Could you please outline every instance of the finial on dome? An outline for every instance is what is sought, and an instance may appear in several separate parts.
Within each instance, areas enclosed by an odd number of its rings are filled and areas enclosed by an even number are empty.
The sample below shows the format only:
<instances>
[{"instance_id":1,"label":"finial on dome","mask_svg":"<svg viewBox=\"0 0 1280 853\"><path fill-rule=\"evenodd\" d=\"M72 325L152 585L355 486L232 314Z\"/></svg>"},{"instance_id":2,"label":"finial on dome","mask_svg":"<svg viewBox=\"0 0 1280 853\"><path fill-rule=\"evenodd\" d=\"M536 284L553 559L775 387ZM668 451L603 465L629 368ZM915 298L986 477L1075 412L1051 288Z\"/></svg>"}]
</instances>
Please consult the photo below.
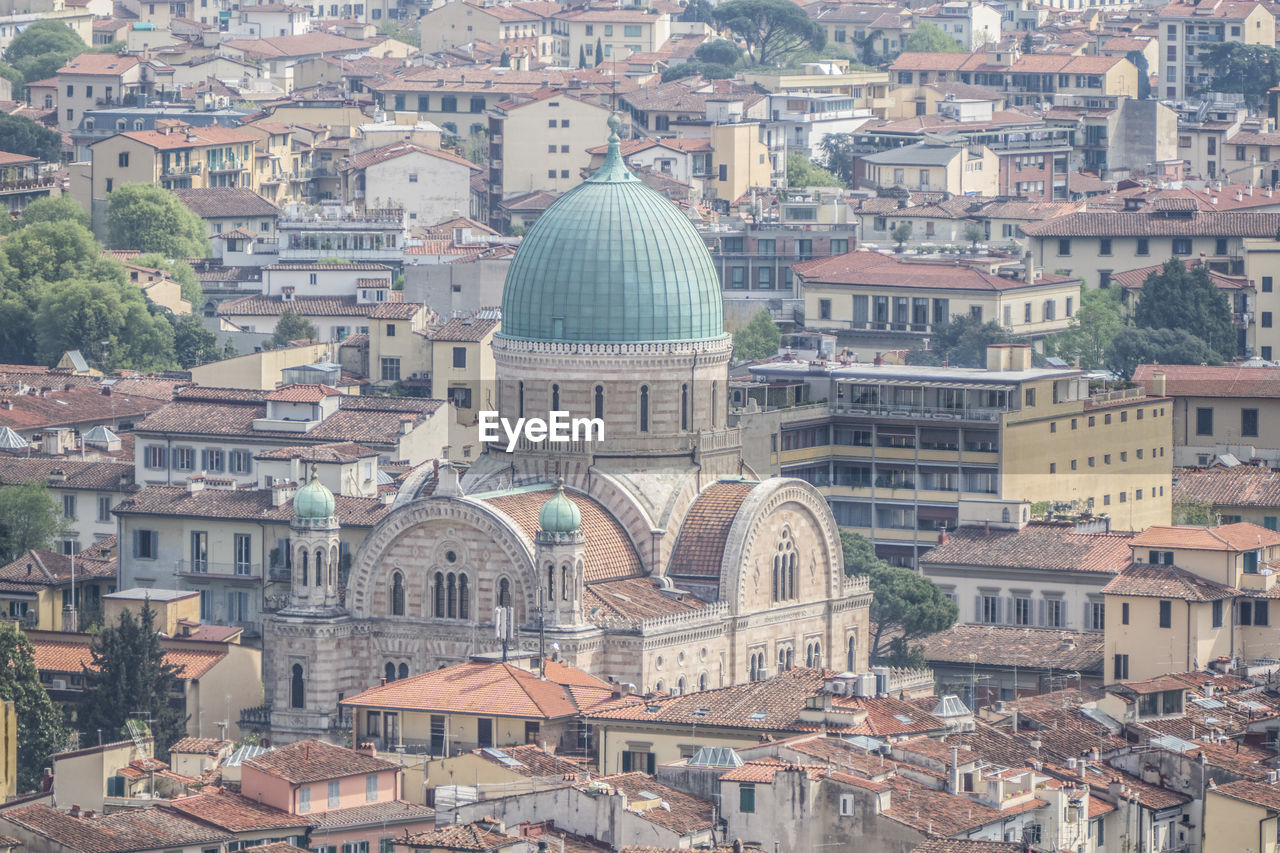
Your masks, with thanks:
<instances>
[{"instance_id":1,"label":"finial on dome","mask_svg":"<svg viewBox=\"0 0 1280 853\"><path fill-rule=\"evenodd\" d=\"M621 154L620 143L620 131L623 126L623 121L620 115L615 112L610 114L607 120L607 124L610 130L607 153L604 161L598 170L586 180L593 182L613 182L634 181L639 180L627 167Z\"/></svg>"}]
</instances>

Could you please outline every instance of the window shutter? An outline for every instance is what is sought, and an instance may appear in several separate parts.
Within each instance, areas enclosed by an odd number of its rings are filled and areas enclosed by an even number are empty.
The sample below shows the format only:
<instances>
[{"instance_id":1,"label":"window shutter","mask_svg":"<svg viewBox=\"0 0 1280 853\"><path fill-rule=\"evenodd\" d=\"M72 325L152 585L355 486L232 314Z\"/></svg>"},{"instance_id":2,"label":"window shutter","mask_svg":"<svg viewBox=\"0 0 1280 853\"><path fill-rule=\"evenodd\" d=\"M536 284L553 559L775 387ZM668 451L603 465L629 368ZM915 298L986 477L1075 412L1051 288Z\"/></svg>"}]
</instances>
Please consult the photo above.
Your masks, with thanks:
<instances>
[{"instance_id":1,"label":"window shutter","mask_svg":"<svg viewBox=\"0 0 1280 853\"><path fill-rule=\"evenodd\" d=\"M646 773L653 775L655 774L656 766L656 754L651 752L646 754Z\"/></svg>"},{"instance_id":2,"label":"window shutter","mask_svg":"<svg viewBox=\"0 0 1280 853\"><path fill-rule=\"evenodd\" d=\"M1038 601L1038 626L1043 627L1047 624L1046 621L1047 616L1046 612L1047 608L1047 603L1043 598Z\"/></svg>"},{"instance_id":3,"label":"window shutter","mask_svg":"<svg viewBox=\"0 0 1280 853\"><path fill-rule=\"evenodd\" d=\"M1089 630L1093 628L1090 622L1091 612L1091 602L1085 601L1083 605L1082 623L1082 630Z\"/></svg>"},{"instance_id":4,"label":"window shutter","mask_svg":"<svg viewBox=\"0 0 1280 853\"><path fill-rule=\"evenodd\" d=\"M980 623L984 622L983 605L983 596L979 593L975 598L974 623Z\"/></svg>"},{"instance_id":5,"label":"window shutter","mask_svg":"<svg viewBox=\"0 0 1280 853\"><path fill-rule=\"evenodd\" d=\"M622 765L621 772L625 773L632 771L632 754L628 751L623 751L622 756Z\"/></svg>"},{"instance_id":6,"label":"window shutter","mask_svg":"<svg viewBox=\"0 0 1280 853\"><path fill-rule=\"evenodd\" d=\"M140 550L139 546L140 542L140 531L134 530L132 533L132 551L135 558L139 557Z\"/></svg>"}]
</instances>

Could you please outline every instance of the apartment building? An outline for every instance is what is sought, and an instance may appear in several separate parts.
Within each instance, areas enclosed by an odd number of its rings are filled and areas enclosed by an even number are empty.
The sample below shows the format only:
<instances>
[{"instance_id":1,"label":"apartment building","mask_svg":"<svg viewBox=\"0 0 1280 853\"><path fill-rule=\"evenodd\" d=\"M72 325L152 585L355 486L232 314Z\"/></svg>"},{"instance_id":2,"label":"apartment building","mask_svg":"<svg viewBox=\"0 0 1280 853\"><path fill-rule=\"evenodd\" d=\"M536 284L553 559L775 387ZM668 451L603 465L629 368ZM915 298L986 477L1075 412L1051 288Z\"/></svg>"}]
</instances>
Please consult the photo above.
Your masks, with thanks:
<instances>
[{"instance_id":1,"label":"apartment building","mask_svg":"<svg viewBox=\"0 0 1280 853\"><path fill-rule=\"evenodd\" d=\"M771 430L768 461L785 475L808 480L828 498L838 523L869 538L882 558L913 567L921 552L939 543L942 532L967 523L1010 522L1029 515L1029 504L1040 501L1070 504L1110 517L1113 530L1135 530L1170 520L1171 506L1170 400L1133 390L1091 394L1083 370L1031 367L1029 345L989 346L987 369L782 361L750 368L755 380L809 385L807 399L826 402L797 408ZM739 425L750 431L750 418L744 416Z\"/></svg>"},{"instance_id":2,"label":"apartment building","mask_svg":"<svg viewBox=\"0 0 1280 853\"><path fill-rule=\"evenodd\" d=\"M567 52L566 26L554 16L561 10L560 4L534 0L484 6L468 3L445 3L428 11L419 21L422 49L428 53L446 50L478 41L486 42L514 56L527 56L532 64L562 64Z\"/></svg>"},{"instance_id":3,"label":"apartment building","mask_svg":"<svg viewBox=\"0 0 1280 853\"><path fill-rule=\"evenodd\" d=\"M809 12L811 19L821 27L826 35L827 42L853 50L863 50L881 57L893 56L900 52L902 42L910 33L911 19L898 6L888 5L856 4L841 3L837 4L818 4L811 6Z\"/></svg>"},{"instance_id":4,"label":"apartment building","mask_svg":"<svg viewBox=\"0 0 1280 853\"><path fill-rule=\"evenodd\" d=\"M956 41L963 51L985 50L987 46L1000 43L1003 15L1001 10L981 2L944 2L931 9L922 11L917 17L918 21L931 23Z\"/></svg>"},{"instance_id":5,"label":"apartment building","mask_svg":"<svg viewBox=\"0 0 1280 853\"><path fill-rule=\"evenodd\" d=\"M857 222L827 223L813 228L782 222L751 223L731 220L726 223L703 229L702 234L710 250L723 290L754 292L784 298L794 297L797 292L792 265L798 262L847 253L856 242L853 236ZM799 205L814 207L819 206L801 201Z\"/></svg>"},{"instance_id":6,"label":"apartment building","mask_svg":"<svg viewBox=\"0 0 1280 853\"><path fill-rule=\"evenodd\" d=\"M857 160L861 177L860 185L881 189L899 188L914 192L945 192L957 195L976 195L993 196L997 194L999 165L995 154L985 145L949 145L921 142L903 147L860 156Z\"/></svg>"},{"instance_id":7,"label":"apartment building","mask_svg":"<svg viewBox=\"0 0 1280 853\"><path fill-rule=\"evenodd\" d=\"M1179 1L1164 6L1156 12L1162 58L1158 66L1161 95L1169 100L1184 101L1209 81L1209 69L1200 62L1206 48L1223 43L1275 46L1275 16L1264 3L1226 0Z\"/></svg>"},{"instance_id":8,"label":"apartment building","mask_svg":"<svg viewBox=\"0 0 1280 853\"><path fill-rule=\"evenodd\" d=\"M84 629L102 618L102 598L116 591L117 569L116 539L112 536L73 556L42 549L24 551L8 564L0 567L0 617L19 622L24 630L72 631Z\"/></svg>"},{"instance_id":9,"label":"apartment building","mask_svg":"<svg viewBox=\"0 0 1280 853\"><path fill-rule=\"evenodd\" d=\"M471 211L471 177L480 171L480 167L451 152L407 142L399 142L355 153L339 166L344 201L358 210L382 211L388 209L402 210L411 224L425 224L438 222L459 211Z\"/></svg>"},{"instance_id":10,"label":"apartment building","mask_svg":"<svg viewBox=\"0 0 1280 853\"><path fill-rule=\"evenodd\" d=\"M652 9L636 8L588 9L563 13L557 19L566 26L568 59L575 62L581 53L589 66L603 62L625 60L631 53L656 53L672 35L671 14ZM603 53L603 59L596 55L597 46Z\"/></svg>"},{"instance_id":11,"label":"apartment building","mask_svg":"<svg viewBox=\"0 0 1280 853\"><path fill-rule=\"evenodd\" d=\"M1246 362L1241 364L1218 366L1181 365L1139 365L1132 378L1151 394L1166 395L1170 399L1172 419L1172 456L1175 467L1212 465L1219 456L1228 454L1243 462L1257 461L1280 466L1280 394L1274 385L1280 377L1280 368Z\"/></svg>"},{"instance_id":12,"label":"apartment building","mask_svg":"<svg viewBox=\"0 0 1280 853\"><path fill-rule=\"evenodd\" d=\"M7 206L10 216L19 217L30 202L35 199L50 196L58 180L51 174L46 174L52 167L35 157L0 151L0 210Z\"/></svg>"},{"instance_id":13,"label":"apartment building","mask_svg":"<svg viewBox=\"0 0 1280 853\"><path fill-rule=\"evenodd\" d=\"M799 280L799 296L803 300L806 330L855 332L859 345L883 350L901 346L905 341L933 334L957 315L998 322L1020 337L1033 341L1066 328L1079 302L1080 282L1076 279L1032 270L1030 279L1025 272L1019 277L1001 274L998 265L961 265L902 260L892 255L868 250L793 264L792 270Z\"/></svg>"},{"instance_id":14,"label":"apartment building","mask_svg":"<svg viewBox=\"0 0 1280 853\"><path fill-rule=\"evenodd\" d=\"M988 87L1007 94L1014 105L1086 105L1103 98L1136 98L1138 93L1137 68L1124 57L1080 56L1064 54L1035 54L1021 55L1015 51L990 50L971 53L902 53L889 65L890 81L896 86L918 86L939 82L957 82Z\"/></svg>"},{"instance_id":15,"label":"apartment building","mask_svg":"<svg viewBox=\"0 0 1280 853\"><path fill-rule=\"evenodd\" d=\"M487 316L455 318L431 335L431 367L432 395L449 399L456 411L456 419L459 424L470 425L476 423L479 410L493 410L496 406L496 370L491 347L493 335L500 329L500 320Z\"/></svg>"},{"instance_id":16,"label":"apartment building","mask_svg":"<svg viewBox=\"0 0 1280 853\"><path fill-rule=\"evenodd\" d=\"M1171 672L1192 672L1204 669L1211 661L1226 660L1238 665L1271 658L1280 633L1280 624L1271 626L1270 601L1275 597L1278 578L1274 568L1280 558L1280 533L1245 522L1208 528L1154 525L1131 539L1132 563L1102 590L1106 598L1107 683L1157 678Z\"/></svg>"},{"instance_id":17,"label":"apartment building","mask_svg":"<svg viewBox=\"0 0 1280 853\"><path fill-rule=\"evenodd\" d=\"M1257 341L1259 328L1256 287L1254 282L1244 276L1237 276L1206 270L1209 280L1220 292L1232 311L1232 319L1236 334L1236 346L1233 355L1238 358L1249 358L1259 352ZM1111 281L1124 289L1122 298L1132 310L1140 300L1144 285L1149 276L1162 274L1164 264L1153 264L1112 274ZM1188 258L1182 262L1189 271L1204 265L1199 258ZM1267 345L1265 358L1269 357L1273 347ZM1268 317L1268 328L1272 324Z\"/></svg>"},{"instance_id":18,"label":"apartment building","mask_svg":"<svg viewBox=\"0 0 1280 853\"><path fill-rule=\"evenodd\" d=\"M118 55L111 53L85 53L69 61L58 70L54 78L57 84L56 103L58 111L58 128L66 132L75 129L86 112L95 108L121 106L138 94L149 94L156 81L156 66L150 66L151 73L146 73L148 66L140 57L132 55Z\"/></svg>"},{"instance_id":19,"label":"apartment building","mask_svg":"<svg viewBox=\"0 0 1280 853\"><path fill-rule=\"evenodd\" d=\"M1198 511L1202 508L1207 509L1211 517L1221 523L1248 522L1272 530L1280 529L1280 471L1264 464L1226 465L1215 463L1208 466L1175 468L1173 492L1175 521L1182 519L1185 511Z\"/></svg>"}]
</instances>

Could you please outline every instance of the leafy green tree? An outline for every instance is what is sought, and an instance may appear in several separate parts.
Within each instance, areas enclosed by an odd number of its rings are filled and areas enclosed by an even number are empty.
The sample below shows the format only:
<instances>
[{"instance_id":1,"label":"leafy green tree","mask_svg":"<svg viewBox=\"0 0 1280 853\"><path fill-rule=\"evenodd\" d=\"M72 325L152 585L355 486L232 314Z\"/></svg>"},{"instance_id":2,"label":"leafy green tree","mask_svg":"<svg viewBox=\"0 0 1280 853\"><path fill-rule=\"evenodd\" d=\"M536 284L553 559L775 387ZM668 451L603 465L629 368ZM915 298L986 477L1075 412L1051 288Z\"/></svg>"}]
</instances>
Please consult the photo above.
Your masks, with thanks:
<instances>
[{"instance_id":1,"label":"leafy green tree","mask_svg":"<svg viewBox=\"0 0 1280 853\"><path fill-rule=\"evenodd\" d=\"M843 187L844 183L839 177L813 163L803 151L793 151L787 155L786 165L787 169L787 180L788 186L793 188L820 187Z\"/></svg>"},{"instance_id":2,"label":"leafy green tree","mask_svg":"<svg viewBox=\"0 0 1280 853\"><path fill-rule=\"evenodd\" d=\"M218 346L216 335L207 329L197 315L165 315L173 329L173 347L176 360L180 367L186 369L222 359L224 351Z\"/></svg>"},{"instance_id":3,"label":"leafy green tree","mask_svg":"<svg viewBox=\"0 0 1280 853\"><path fill-rule=\"evenodd\" d=\"M381 36L394 39L411 45L415 47L421 47L420 40L420 33L416 25L402 25L395 19L386 19L378 26L378 31Z\"/></svg>"},{"instance_id":4,"label":"leafy green tree","mask_svg":"<svg viewBox=\"0 0 1280 853\"><path fill-rule=\"evenodd\" d=\"M585 45L580 45L580 50L578 64L578 68L586 68Z\"/></svg>"},{"instance_id":5,"label":"leafy green tree","mask_svg":"<svg viewBox=\"0 0 1280 853\"><path fill-rule=\"evenodd\" d=\"M319 336L316 327L307 319L291 310L286 310L281 315L273 332L273 342L276 347L284 346L295 340L315 340Z\"/></svg>"},{"instance_id":6,"label":"leafy green tree","mask_svg":"<svg viewBox=\"0 0 1280 853\"><path fill-rule=\"evenodd\" d=\"M1143 329L1130 327L1122 330L1116 335L1107 351L1106 368L1128 380L1138 364L1158 362L1164 364L1221 364L1222 360L1218 353L1205 341L1183 330L1167 329Z\"/></svg>"},{"instance_id":7,"label":"leafy green tree","mask_svg":"<svg viewBox=\"0 0 1280 853\"><path fill-rule=\"evenodd\" d=\"M28 550L50 548L58 538L66 535L69 529L61 508L43 482L33 482L0 486L0 560L7 564Z\"/></svg>"},{"instance_id":8,"label":"leafy green tree","mask_svg":"<svg viewBox=\"0 0 1280 853\"><path fill-rule=\"evenodd\" d=\"M86 230L90 229L90 217L69 193L56 196L47 196L38 198L29 203L20 217L20 225L25 226L40 222L49 222L54 223L68 221L78 224Z\"/></svg>"},{"instance_id":9,"label":"leafy green tree","mask_svg":"<svg viewBox=\"0 0 1280 853\"><path fill-rule=\"evenodd\" d=\"M203 298L203 292L193 267L186 260L168 259L153 253L139 256L134 262L140 265L162 270L173 280L180 284L182 298L192 304L193 309L198 310Z\"/></svg>"},{"instance_id":10,"label":"leafy green tree","mask_svg":"<svg viewBox=\"0 0 1280 853\"><path fill-rule=\"evenodd\" d=\"M209 253L206 224L174 195L155 184L127 184L115 189L108 197L107 210L108 245L114 249L135 249L145 253L157 253L167 258L206 257Z\"/></svg>"},{"instance_id":11,"label":"leafy green tree","mask_svg":"<svg viewBox=\"0 0 1280 853\"><path fill-rule=\"evenodd\" d=\"M852 37L857 47L857 53L860 61L868 66L874 66L882 59L876 49L876 44L884 39L884 32L878 28L866 32L862 38Z\"/></svg>"},{"instance_id":12,"label":"leafy green tree","mask_svg":"<svg viewBox=\"0 0 1280 853\"><path fill-rule=\"evenodd\" d=\"M781 342L781 332L767 309L761 309L744 327L733 333L733 358L738 359L758 359L776 356Z\"/></svg>"},{"instance_id":13,"label":"leafy green tree","mask_svg":"<svg viewBox=\"0 0 1280 853\"><path fill-rule=\"evenodd\" d=\"M856 155L853 134L845 133L826 134L820 142L819 146L824 156L826 169L840 178L842 185L850 185L853 179L853 166Z\"/></svg>"},{"instance_id":14,"label":"leafy green tree","mask_svg":"<svg viewBox=\"0 0 1280 853\"><path fill-rule=\"evenodd\" d=\"M1172 510L1172 522L1177 525L1202 526L1214 526L1218 524L1218 518L1212 503L1207 503L1187 501L1174 503Z\"/></svg>"},{"instance_id":15,"label":"leafy green tree","mask_svg":"<svg viewBox=\"0 0 1280 853\"><path fill-rule=\"evenodd\" d=\"M1022 41L1021 52L1026 55L1030 55L1034 53L1034 42L1032 33L1029 29L1025 34Z\"/></svg>"},{"instance_id":16,"label":"leafy green tree","mask_svg":"<svg viewBox=\"0 0 1280 853\"><path fill-rule=\"evenodd\" d=\"M604 52L601 38L598 36L595 48L595 65L598 66L604 63Z\"/></svg>"},{"instance_id":17,"label":"leafy green tree","mask_svg":"<svg viewBox=\"0 0 1280 853\"><path fill-rule=\"evenodd\" d=\"M1118 287L1093 290L1082 288L1079 307L1070 320L1067 328L1046 340L1046 352L1073 363L1078 362L1081 367L1092 370L1104 369L1107 350L1115 336L1124 328L1123 306L1120 301Z\"/></svg>"},{"instance_id":18,"label":"leafy green tree","mask_svg":"<svg viewBox=\"0 0 1280 853\"><path fill-rule=\"evenodd\" d=\"M103 256L101 247L87 228L75 221L63 220L55 222L36 222L22 228L0 244L0 255L4 256L6 264L0 271L6 291L28 296L34 292L38 285L55 283L77 278L125 281L122 265L113 258Z\"/></svg>"},{"instance_id":19,"label":"leafy green tree","mask_svg":"<svg viewBox=\"0 0 1280 853\"><path fill-rule=\"evenodd\" d=\"M91 363L106 369L162 370L172 366L174 359L174 334L163 309L149 310L148 302L140 289L127 282L116 282L91 279L70 279L44 289L35 312L36 357L41 363L53 364L67 349L79 349Z\"/></svg>"},{"instance_id":20,"label":"leafy green tree","mask_svg":"<svg viewBox=\"0 0 1280 853\"><path fill-rule=\"evenodd\" d=\"M1203 90L1208 92L1239 93L1244 94L1246 102L1253 106L1262 104L1268 90L1280 82L1280 50L1260 44L1245 44L1237 42L1224 42L1204 45L1197 53L1200 64L1211 72L1211 79Z\"/></svg>"},{"instance_id":21,"label":"leafy green tree","mask_svg":"<svg viewBox=\"0 0 1280 853\"><path fill-rule=\"evenodd\" d=\"M919 24L911 34L903 42L902 53L926 52L962 52L962 46L952 37L935 25L926 21Z\"/></svg>"},{"instance_id":22,"label":"leafy green tree","mask_svg":"<svg viewBox=\"0 0 1280 853\"><path fill-rule=\"evenodd\" d=\"M462 146L463 156L471 162L477 164L481 164L487 161L489 150L489 142L487 133L482 130L478 130L468 135Z\"/></svg>"},{"instance_id":23,"label":"leafy green tree","mask_svg":"<svg viewBox=\"0 0 1280 853\"><path fill-rule=\"evenodd\" d=\"M966 240L970 242L972 251L976 252L978 242L984 239L985 235L984 229L978 222L968 222L964 227L964 236Z\"/></svg>"},{"instance_id":24,"label":"leafy green tree","mask_svg":"<svg viewBox=\"0 0 1280 853\"><path fill-rule=\"evenodd\" d=\"M1231 311L1226 297L1212 282L1205 267L1201 265L1189 270L1181 259L1172 258L1163 265L1161 272L1150 274L1144 282L1140 298L1134 312L1135 325L1144 329L1175 329L1187 332L1205 341L1224 358L1235 356L1237 344Z\"/></svg>"},{"instance_id":25,"label":"leafy green tree","mask_svg":"<svg viewBox=\"0 0 1280 853\"><path fill-rule=\"evenodd\" d=\"M890 237L896 242L896 251L902 252L905 242L911 238L913 231L913 224L909 221L900 221L890 232Z\"/></svg>"},{"instance_id":26,"label":"leafy green tree","mask_svg":"<svg viewBox=\"0 0 1280 853\"><path fill-rule=\"evenodd\" d=\"M970 315L958 313L945 323L935 327L927 350L916 346L907 352L908 364L929 365L940 365L945 363L951 366L978 368L986 366L986 350L989 345L1012 342L1014 338L1006 328L993 321L984 322Z\"/></svg>"},{"instance_id":27,"label":"leafy green tree","mask_svg":"<svg viewBox=\"0 0 1280 853\"><path fill-rule=\"evenodd\" d=\"M873 597L869 616L872 623L869 650L872 657L887 658L894 665L923 665L919 651L911 648L911 641L951 628L958 618L958 609L955 603L945 596L934 582L908 569L891 566L875 556L873 547L864 537L849 531L841 531L841 542L845 557L845 574L868 576Z\"/></svg>"},{"instance_id":28,"label":"leafy green tree","mask_svg":"<svg viewBox=\"0 0 1280 853\"><path fill-rule=\"evenodd\" d=\"M39 674L34 661L34 649L28 638L12 623L2 623L0 627L0 658L9 664L0 669L0 699L14 702L17 724L18 757L17 755L18 793L39 790L49 755L67 748L67 730L63 715L54 705L39 680Z\"/></svg>"},{"instance_id":29,"label":"leafy green tree","mask_svg":"<svg viewBox=\"0 0 1280 853\"><path fill-rule=\"evenodd\" d=\"M785 60L789 54L806 47L821 49L826 43L825 31L809 18L802 8L789 0L729 0L715 7L713 15L717 26L742 40L746 45L747 55L751 62L762 65Z\"/></svg>"},{"instance_id":30,"label":"leafy green tree","mask_svg":"<svg viewBox=\"0 0 1280 853\"><path fill-rule=\"evenodd\" d=\"M151 731L155 740L156 758L167 760L170 746L186 734L186 720L169 702L169 691L180 668L165 661L154 620L156 614L147 601L137 619L129 610L121 612L118 622L103 629L93 640L91 646L92 663L84 668L84 689L77 710L77 726L84 736L101 728L106 739L125 735L126 720L143 715L149 718Z\"/></svg>"},{"instance_id":31,"label":"leafy green tree","mask_svg":"<svg viewBox=\"0 0 1280 853\"><path fill-rule=\"evenodd\" d=\"M21 72L4 62L0 62L0 76L10 82L12 93L15 98L20 97L25 82Z\"/></svg>"},{"instance_id":32,"label":"leafy green tree","mask_svg":"<svg viewBox=\"0 0 1280 853\"><path fill-rule=\"evenodd\" d=\"M682 22L707 23L713 23L714 7L706 0L690 0L681 13L678 20Z\"/></svg>"},{"instance_id":33,"label":"leafy green tree","mask_svg":"<svg viewBox=\"0 0 1280 853\"><path fill-rule=\"evenodd\" d=\"M742 59L743 51L739 46L732 42L724 39L717 39L705 42L695 49L694 58L702 63L730 66L736 65Z\"/></svg>"},{"instance_id":34,"label":"leafy green tree","mask_svg":"<svg viewBox=\"0 0 1280 853\"><path fill-rule=\"evenodd\" d=\"M62 158L62 139L58 133L25 117L5 114L0 114L0 150L12 153L35 157L45 162L58 163Z\"/></svg>"},{"instance_id":35,"label":"leafy green tree","mask_svg":"<svg viewBox=\"0 0 1280 853\"><path fill-rule=\"evenodd\" d=\"M89 46L69 27L56 20L36 21L14 38L5 52L5 59L24 76L27 83L52 77L67 61L89 50Z\"/></svg>"},{"instance_id":36,"label":"leafy green tree","mask_svg":"<svg viewBox=\"0 0 1280 853\"><path fill-rule=\"evenodd\" d=\"M695 76L700 74L705 80L727 79L735 76L737 70L732 66L705 63L694 60L671 66L663 71L662 76L663 83Z\"/></svg>"}]
</instances>

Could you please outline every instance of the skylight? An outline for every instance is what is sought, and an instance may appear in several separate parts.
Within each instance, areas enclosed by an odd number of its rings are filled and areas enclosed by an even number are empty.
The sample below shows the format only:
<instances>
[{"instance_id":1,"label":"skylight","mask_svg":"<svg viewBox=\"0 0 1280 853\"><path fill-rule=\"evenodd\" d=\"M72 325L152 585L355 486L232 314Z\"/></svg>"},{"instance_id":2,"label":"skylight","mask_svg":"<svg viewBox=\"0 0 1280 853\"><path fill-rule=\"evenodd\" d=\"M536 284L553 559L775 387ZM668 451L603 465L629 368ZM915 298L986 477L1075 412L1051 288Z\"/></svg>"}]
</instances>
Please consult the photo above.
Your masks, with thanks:
<instances>
[{"instance_id":1,"label":"skylight","mask_svg":"<svg viewBox=\"0 0 1280 853\"><path fill-rule=\"evenodd\" d=\"M750 715L750 719L758 721L763 720L767 717L767 712L761 711L756 711Z\"/></svg>"}]
</instances>

